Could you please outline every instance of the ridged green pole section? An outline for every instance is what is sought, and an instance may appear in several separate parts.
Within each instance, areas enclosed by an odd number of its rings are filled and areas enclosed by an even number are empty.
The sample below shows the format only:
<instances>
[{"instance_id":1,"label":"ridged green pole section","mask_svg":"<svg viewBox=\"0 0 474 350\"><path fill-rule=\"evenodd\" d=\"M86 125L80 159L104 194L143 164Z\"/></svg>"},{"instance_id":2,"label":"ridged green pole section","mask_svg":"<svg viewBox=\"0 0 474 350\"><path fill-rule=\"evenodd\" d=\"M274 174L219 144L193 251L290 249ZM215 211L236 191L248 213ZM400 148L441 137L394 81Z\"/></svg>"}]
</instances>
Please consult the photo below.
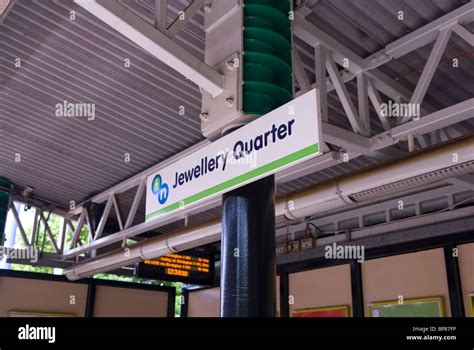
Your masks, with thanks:
<instances>
[{"instance_id":1,"label":"ridged green pole section","mask_svg":"<svg viewBox=\"0 0 474 350\"><path fill-rule=\"evenodd\" d=\"M243 113L249 114L263 115L288 102L293 98L292 82L291 25L289 18L290 0L244 0L244 28L243 59L244 63L243 72Z\"/></svg>"},{"instance_id":2,"label":"ridged green pole section","mask_svg":"<svg viewBox=\"0 0 474 350\"><path fill-rule=\"evenodd\" d=\"M6 222L8 210L9 198L9 193L4 191L3 192L0 188L0 244L4 245L3 244L4 240L4 235ZM4 178L0 178L0 187L9 188L10 188L11 182Z\"/></svg>"}]
</instances>

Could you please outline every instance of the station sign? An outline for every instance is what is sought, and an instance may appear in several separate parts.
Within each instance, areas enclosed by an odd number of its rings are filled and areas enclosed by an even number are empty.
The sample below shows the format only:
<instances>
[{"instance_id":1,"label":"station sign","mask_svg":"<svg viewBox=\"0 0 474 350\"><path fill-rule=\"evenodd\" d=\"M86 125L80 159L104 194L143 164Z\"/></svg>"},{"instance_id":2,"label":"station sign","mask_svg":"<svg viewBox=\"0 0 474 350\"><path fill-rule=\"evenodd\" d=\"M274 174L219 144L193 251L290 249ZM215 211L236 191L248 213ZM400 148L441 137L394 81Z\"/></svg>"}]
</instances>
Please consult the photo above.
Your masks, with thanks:
<instances>
[{"instance_id":1,"label":"station sign","mask_svg":"<svg viewBox=\"0 0 474 350\"><path fill-rule=\"evenodd\" d=\"M146 204L146 222L180 210L188 206L216 196L287 168L321 154L321 123L318 117L316 90L311 91L264 115L206 146L147 177Z\"/></svg>"}]
</instances>

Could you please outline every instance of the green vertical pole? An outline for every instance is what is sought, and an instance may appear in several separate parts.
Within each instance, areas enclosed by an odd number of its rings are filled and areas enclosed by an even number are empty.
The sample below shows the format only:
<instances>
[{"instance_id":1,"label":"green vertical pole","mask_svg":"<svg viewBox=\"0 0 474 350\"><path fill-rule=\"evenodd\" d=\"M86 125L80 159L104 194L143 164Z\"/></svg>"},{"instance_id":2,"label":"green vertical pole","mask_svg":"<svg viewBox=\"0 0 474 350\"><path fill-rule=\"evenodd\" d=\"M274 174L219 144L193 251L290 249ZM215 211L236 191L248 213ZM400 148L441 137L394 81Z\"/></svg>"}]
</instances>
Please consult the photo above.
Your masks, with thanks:
<instances>
[{"instance_id":1,"label":"green vertical pole","mask_svg":"<svg viewBox=\"0 0 474 350\"><path fill-rule=\"evenodd\" d=\"M289 19L289 13L291 8L289 0L244 0L244 29L243 58L244 62L243 71L243 113L249 114L263 115L293 99L291 49L292 44L291 35L291 23Z\"/></svg>"},{"instance_id":2,"label":"green vertical pole","mask_svg":"<svg viewBox=\"0 0 474 350\"><path fill-rule=\"evenodd\" d=\"M221 317L275 317L275 277L276 273L275 242L275 187L274 174L229 192L223 195L221 257ZM291 24L289 20L290 0L244 0L243 87L243 110L244 114L263 115L293 99L291 60Z\"/></svg>"}]
</instances>

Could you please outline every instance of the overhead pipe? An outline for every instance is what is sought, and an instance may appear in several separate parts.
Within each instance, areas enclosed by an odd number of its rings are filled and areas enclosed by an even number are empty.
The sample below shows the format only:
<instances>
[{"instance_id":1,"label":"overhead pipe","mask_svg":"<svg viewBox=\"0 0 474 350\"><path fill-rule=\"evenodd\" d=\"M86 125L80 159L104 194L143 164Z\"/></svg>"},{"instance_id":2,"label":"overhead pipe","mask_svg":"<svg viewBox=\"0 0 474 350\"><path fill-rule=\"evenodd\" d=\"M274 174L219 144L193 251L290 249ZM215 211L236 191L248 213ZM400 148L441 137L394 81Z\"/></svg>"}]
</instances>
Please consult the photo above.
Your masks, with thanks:
<instances>
[{"instance_id":1,"label":"overhead pipe","mask_svg":"<svg viewBox=\"0 0 474 350\"><path fill-rule=\"evenodd\" d=\"M147 259L151 259L168 254L177 252L208 244L220 240L221 226L220 220L214 220L214 221L184 229L167 235L159 236L131 246L124 249L117 250L89 260L87 262L78 264L71 269L66 271L66 275L69 280L76 280L94 275L95 274L108 271L122 267L131 265Z\"/></svg>"},{"instance_id":2,"label":"overhead pipe","mask_svg":"<svg viewBox=\"0 0 474 350\"><path fill-rule=\"evenodd\" d=\"M306 190L281 198L277 201L276 216L284 216L290 219L298 219L318 213L322 213L349 205L384 196L390 193L395 193L408 189L454 176L459 176L474 171L474 137L470 136L455 142L445 143L430 149L416 153L409 157L364 170L329 182L320 184Z\"/></svg>"},{"instance_id":3,"label":"overhead pipe","mask_svg":"<svg viewBox=\"0 0 474 350\"><path fill-rule=\"evenodd\" d=\"M277 200L275 211L277 218L282 216L292 219L297 219L358 203L422 185L442 179L474 172L474 135L454 142L442 144L436 147L414 154L410 157L378 166L298 192ZM120 250L75 265L65 273L68 279L75 280L136 263L146 259L151 259L170 253L174 253L220 240L221 226L219 219L214 221L175 232L168 235L159 236L131 246L128 251Z\"/></svg>"}]
</instances>

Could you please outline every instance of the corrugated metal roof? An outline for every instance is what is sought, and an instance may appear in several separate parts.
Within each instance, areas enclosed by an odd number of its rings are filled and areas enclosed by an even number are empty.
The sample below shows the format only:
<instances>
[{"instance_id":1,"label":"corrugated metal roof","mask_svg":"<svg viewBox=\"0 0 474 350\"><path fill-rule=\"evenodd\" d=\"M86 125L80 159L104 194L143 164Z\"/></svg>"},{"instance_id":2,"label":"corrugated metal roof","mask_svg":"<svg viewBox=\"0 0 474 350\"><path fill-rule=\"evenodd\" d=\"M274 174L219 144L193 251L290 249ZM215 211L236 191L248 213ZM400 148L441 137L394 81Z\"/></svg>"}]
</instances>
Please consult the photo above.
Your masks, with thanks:
<instances>
[{"instance_id":1,"label":"corrugated metal roof","mask_svg":"<svg viewBox=\"0 0 474 350\"><path fill-rule=\"evenodd\" d=\"M469 2L469 0L436 0L430 1L356 0L352 1L338 0L321 0L312 5L312 12L306 19L363 58L377 52L390 43L457 8ZM443 108L463 101L474 96L474 50L462 39L457 34L453 33L429 88L424 101L437 108ZM377 68L399 82L399 83L413 92L434 43L432 43L409 54L393 60ZM315 81L313 48L303 42L299 38L295 38L298 50L311 83ZM329 97L329 112L335 125L343 127L348 125L346 116L334 90ZM372 108L371 123L374 134L384 131ZM461 123L455 127L465 134L474 129L474 120ZM346 84L352 99L357 100L356 83L354 80ZM459 66L454 69L451 63L453 58L459 58ZM398 11L404 11L404 21L397 20Z\"/></svg>"},{"instance_id":2,"label":"corrugated metal roof","mask_svg":"<svg viewBox=\"0 0 474 350\"><path fill-rule=\"evenodd\" d=\"M199 115L201 96L196 86L69 0L38 1L19 0L0 28L0 85L0 176L7 177L20 186L33 185L35 193L65 207L70 200L80 201L95 193L102 191L161 161L201 140ZM400 1L382 0L333 0L315 2L309 20L359 55L365 58L389 43L464 4L467 0ZM474 96L474 59L471 48L454 33L443 57L448 62L439 68L425 100L440 109ZM412 91L430 51L428 46L379 68ZM278 196L375 164L375 159L360 157L351 161L278 186ZM201 9L177 36L179 44L202 59L204 46L203 14ZM64 100L71 102L88 102L96 104L96 118L92 122L82 118L63 118L55 116L55 105ZM152 24L155 12L154 0L120 0L123 4ZM332 92L328 100L331 122L341 127L350 128L336 94ZM314 56L311 48L296 37L295 42L310 79L314 82ZM172 0L167 20L172 20L190 1ZM220 214L217 209L190 218L191 223L199 223ZM471 119L456 126L460 133L467 133L474 129L474 124ZM372 120L373 133L381 132L382 128L373 111ZM452 70L448 57L460 57L459 68ZM406 20L399 22L394 14L400 9L404 11ZM356 96L355 81L346 84L352 96ZM132 193L123 196L127 206L132 201ZM185 106L185 115L179 115L179 106ZM130 59L130 68L124 67L125 59ZM21 162L15 162L16 153L21 154ZM130 154L130 162L123 161L126 153ZM143 203L138 210L141 216L144 212ZM22 67L14 67L18 57ZM75 20L70 19L71 11L75 11ZM180 227L181 223L175 223L168 228Z\"/></svg>"},{"instance_id":3,"label":"corrugated metal roof","mask_svg":"<svg viewBox=\"0 0 474 350\"><path fill-rule=\"evenodd\" d=\"M2 174L20 185L33 185L37 193L61 205L73 199L77 201L111 186L201 140L202 136L199 131L200 94L198 88L158 60L151 56L71 1L19 1L0 28L1 52L1 86ZM55 104L63 101L96 103L96 120L59 118L55 116ZM14 153L22 154L21 163L14 163ZM185 106L185 116L179 115L179 106ZM69 18L71 9L76 11L75 21ZM130 163L124 162L125 153L130 153ZM21 59L21 67L17 68L14 64L17 58ZM130 68L124 67L124 59L130 59Z\"/></svg>"},{"instance_id":4,"label":"corrugated metal roof","mask_svg":"<svg viewBox=\"0 0 474 350\"><path fill-rule=\"evenodd\" d=\"M469 2L469 0L403 0L399 1L389 0L319 0L312 7L312 13L307 19L335 39L362 57L366 57L380 50L390 43L442 16ZM399 11L403 11L403 20L398 19Z\"/></svg>"}]
</instances>

